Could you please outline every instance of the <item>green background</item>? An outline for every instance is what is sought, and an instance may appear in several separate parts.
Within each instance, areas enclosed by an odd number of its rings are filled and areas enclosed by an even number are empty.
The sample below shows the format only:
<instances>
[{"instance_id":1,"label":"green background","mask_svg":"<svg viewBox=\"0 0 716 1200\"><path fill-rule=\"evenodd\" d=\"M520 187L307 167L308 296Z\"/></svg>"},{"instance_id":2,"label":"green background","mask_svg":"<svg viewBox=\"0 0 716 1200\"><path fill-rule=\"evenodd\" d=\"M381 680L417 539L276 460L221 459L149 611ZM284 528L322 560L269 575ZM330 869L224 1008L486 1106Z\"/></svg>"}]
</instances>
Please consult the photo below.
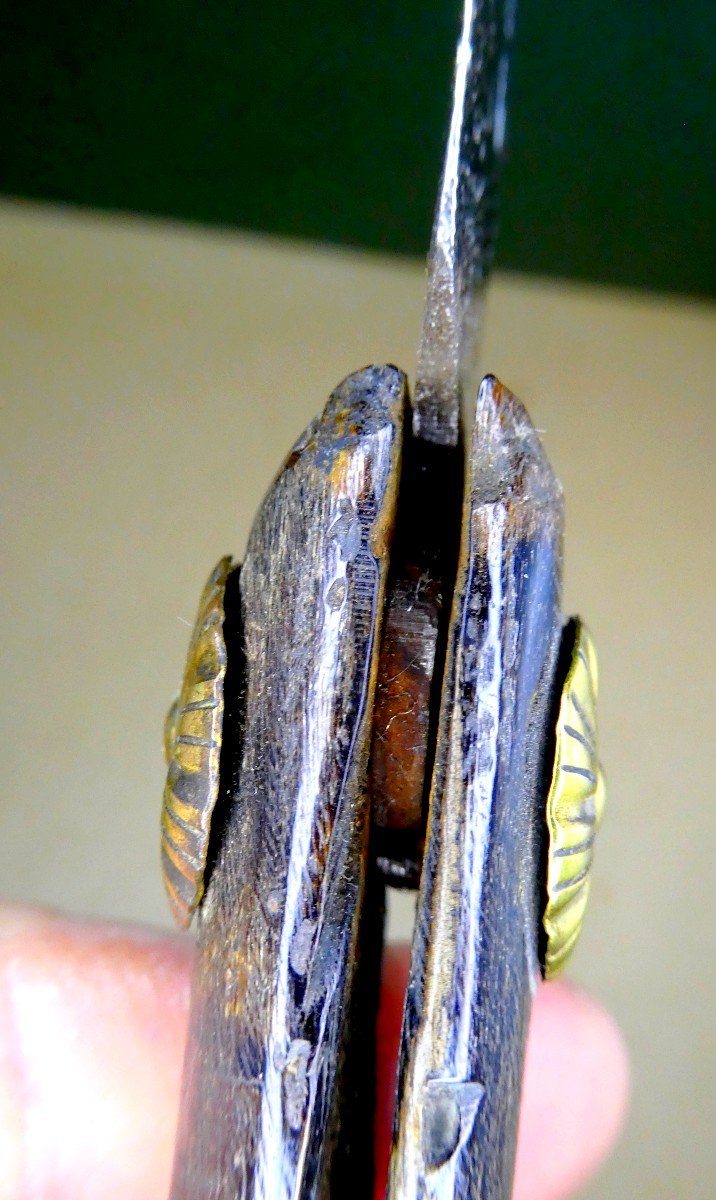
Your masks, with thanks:
<instances>
[{"instance_id":1,"label":"green background","mask_svg":"<svg viewBox=\"0 0 716 1200\"><path fill-rule=\"evenodd\" d=\"M426 250L449 104L459 0L247 3L242 0L118 0L9 3L3 0L1 42L4 124L0 188L5 193L231 225L415 254ZM677 5L656 0L521 0L513 66L507 167L504 178L498 260L501 267L705 295L715 291L716 269L713 241L716 7L713 0Z\"/></svg>"}]
</instances>

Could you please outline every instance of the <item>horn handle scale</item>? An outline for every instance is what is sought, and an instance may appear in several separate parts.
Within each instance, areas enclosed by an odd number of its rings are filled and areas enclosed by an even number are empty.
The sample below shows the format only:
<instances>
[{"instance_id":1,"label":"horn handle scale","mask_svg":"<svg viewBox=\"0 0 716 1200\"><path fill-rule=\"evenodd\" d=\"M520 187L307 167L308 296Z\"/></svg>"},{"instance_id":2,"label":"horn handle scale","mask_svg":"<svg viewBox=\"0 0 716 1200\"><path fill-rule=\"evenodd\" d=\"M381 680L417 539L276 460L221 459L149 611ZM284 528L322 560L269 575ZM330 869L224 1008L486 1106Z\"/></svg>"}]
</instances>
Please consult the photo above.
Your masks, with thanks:
<instances>
[{"instance_id":1,"label":"horn handle scale","mask_svg":"<svg viewBox=\"0 0 716 1200\"><path fill-rule=\"evenodd\" d=\"M333 393L321 419L311 424L292 450L257 514L242 567L226 589L227 666L219 799L214 814L199 934L171 1200L282 1200L289 1197L328 1197L349 1174L362 1196L370 1193L372 1112L353 1101L371 1091L374 1014L380 951L381 886L369 870L368 754L389 548L395 516L406 393L405 377L394 368L369 368L349 378Z\"/></svg>"}]
</instances>

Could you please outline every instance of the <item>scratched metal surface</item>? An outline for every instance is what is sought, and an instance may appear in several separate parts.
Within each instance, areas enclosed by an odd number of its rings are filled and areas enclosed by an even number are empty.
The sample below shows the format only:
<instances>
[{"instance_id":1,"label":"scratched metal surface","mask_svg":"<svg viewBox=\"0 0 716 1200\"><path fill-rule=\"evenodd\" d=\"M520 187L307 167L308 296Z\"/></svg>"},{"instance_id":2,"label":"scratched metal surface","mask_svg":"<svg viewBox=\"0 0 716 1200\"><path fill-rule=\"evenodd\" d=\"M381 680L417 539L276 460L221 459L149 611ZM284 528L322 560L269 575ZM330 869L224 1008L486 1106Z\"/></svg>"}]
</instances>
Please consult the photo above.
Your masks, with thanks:
<instances>
[{"instance_id":1,"label":"scratched metal surface","mask_svg":"<svg viewBox=\"0 0 716 1200\"><path fill-rule=\"evenodd\" d=\"M465 0L456 57L452 110L428 258L427 292L417 361L413 423L416 434L429 441L455 446L459 436L461 403L475 396L478 384L476 350L483 285L493 260L496 231L496 192L505 139L508 54L514 26L514 0Z\"/></svg>"},{"instance_id":2,"label":"scratched metal surface","mask_svg":"<svg viewBox=\"0 0 716 1200\"><path fill-rule=\"evenodd\" d=\"M421 890L403 1032L398 1107L388 1195L391 1200L506 1200L510 1197L525 1034L531 999L538 976L540 787L561 628L560 591L563 506L560 489L525 410L511 394L488 377L478 396L461 552L453 604Z\"/></svg>"},{"instance_id":3,"label":"scratched metal surface","mask_svg":"<svg viewBox=\"0 0 716 1200\"><path fill-rule=\"evenodd\" d=\"M405 379L395 368L373 368L352 375L334 393L323 415L297 443L259 511L240 573L241 631L232 635L243 644L244 680L227 680L228 757L221 762L226 793L218 855L202 909L172 1199L274 1200L328 1196L336 1128L341 1119L334 1096L351 1096L350 1084L335 1086L341 1071L347 1007L350 1002L367 854L366 768L380 621L399 470ZM350 1150L350 1129L360 1126L355 1115L342 1123L341 1153ZM241 716L228 698L230 687L242 694L243 735L236 738ZM358 1044L352 1048L357 1062L373 1057ZM355 1169L371 1171L370 1151ZM361 1022L369 1039L371 1020Z\"/></svg>"}]
</instances>

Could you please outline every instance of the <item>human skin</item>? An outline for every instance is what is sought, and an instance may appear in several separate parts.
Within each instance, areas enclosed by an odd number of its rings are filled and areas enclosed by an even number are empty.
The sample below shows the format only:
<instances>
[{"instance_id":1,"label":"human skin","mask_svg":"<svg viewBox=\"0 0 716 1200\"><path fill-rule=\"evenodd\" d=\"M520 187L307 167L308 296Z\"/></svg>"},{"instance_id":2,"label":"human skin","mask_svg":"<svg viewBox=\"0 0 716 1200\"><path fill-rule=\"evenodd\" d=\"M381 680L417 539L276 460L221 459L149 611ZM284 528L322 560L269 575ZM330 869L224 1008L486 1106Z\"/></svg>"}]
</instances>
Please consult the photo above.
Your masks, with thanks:
<instances>
[{"instance_id":1,"label":"human skin","mask_svg":"<svg viewBox=\"0 0 716 1200\"><path fill-rule=\"evenodd\" d=\"M41 910L0 906L0 1200L159 1200L168 1195L189 999L192 948L189 940L137 927L73 920ZM622 1123L628 1091L628 1066L622 1039L612 1020L596 1002L568 984L556 982L538 989L531 1018L520 1121L514 1200L564 1200L587 1179L614 1143ZM378 1091L376 1114L377 1197L382 1196L389 1149L396 1057L408 963L407 949L395 947L386 952L378 1030Z\"/></svg>"}]
</instances>

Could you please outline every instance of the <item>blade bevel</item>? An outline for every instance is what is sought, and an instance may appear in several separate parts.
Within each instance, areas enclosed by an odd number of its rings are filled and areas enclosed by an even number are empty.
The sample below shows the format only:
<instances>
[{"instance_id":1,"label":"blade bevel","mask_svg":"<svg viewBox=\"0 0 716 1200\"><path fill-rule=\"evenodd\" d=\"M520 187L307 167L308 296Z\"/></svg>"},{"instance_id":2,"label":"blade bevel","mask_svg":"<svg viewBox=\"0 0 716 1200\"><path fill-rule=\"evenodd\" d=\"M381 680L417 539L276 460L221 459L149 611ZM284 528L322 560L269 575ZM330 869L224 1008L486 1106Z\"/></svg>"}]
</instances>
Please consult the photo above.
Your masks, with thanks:
<instances>
[{"instance_id":1,"label":"blade bevel","mask_svg":"<svg viewBox=\"0 0 716 1200\"><path fill-rule=\"evenodd\" d=\"M496 227L495 188L504 146L508 50L514 24L514 0L465 0L461 33L457 50L452 112L428 258L427 292L417 363L413 427L416 435L434 443L453 445L458 442L462 401L477 394L476 350L483 286L492 261Z\"/></svg>"}]
</instances>

